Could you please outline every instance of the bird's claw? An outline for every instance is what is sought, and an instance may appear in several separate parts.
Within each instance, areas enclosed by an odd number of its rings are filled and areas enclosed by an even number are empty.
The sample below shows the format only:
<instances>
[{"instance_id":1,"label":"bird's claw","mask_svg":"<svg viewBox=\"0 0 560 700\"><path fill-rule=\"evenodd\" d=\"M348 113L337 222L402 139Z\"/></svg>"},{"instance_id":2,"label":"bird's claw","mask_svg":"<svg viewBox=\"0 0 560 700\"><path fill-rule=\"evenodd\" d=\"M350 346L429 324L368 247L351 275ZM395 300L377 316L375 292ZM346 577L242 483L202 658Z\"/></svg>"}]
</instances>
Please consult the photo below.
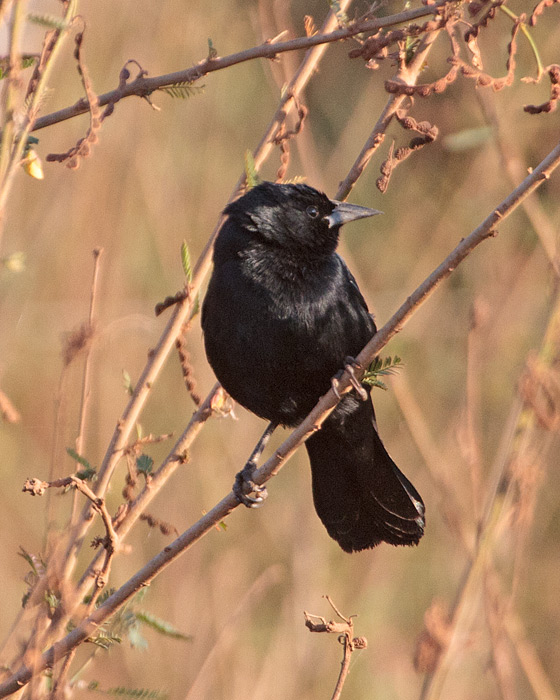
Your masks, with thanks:
<instances>
[{"instance_id":1,"label":"bird's claw","mask_svg":"<svg viewBox=\"0 0 560 700\"><path fill-rule=\"evenodd\" d=\"M368 393L357 378L354 371L356 369L361 369L361 365L352 356L347 356L344 361L344 370L349 374L350 383L362 401L366 401L368 398ZM339 380L342 375L343 371L340 371L336 376L331 379L331 385L334 392L338 399L340 400L341 396L338 390Z\"/></svg>"},{"instance_id":2,"label":"bird's claw","mask_svg":"<svg viewBox=\"0 0 560 700\"><path fill-rule=\"evenodd\" d=\"M253 461L248 461L243 469L236 474L235 481L233 487L233 491L235 495L242 504L249 508L258 508L262 506L268 495L266 486L257 484L253 481L253 477L256 465Z\"/></svg>"}]
</instances>

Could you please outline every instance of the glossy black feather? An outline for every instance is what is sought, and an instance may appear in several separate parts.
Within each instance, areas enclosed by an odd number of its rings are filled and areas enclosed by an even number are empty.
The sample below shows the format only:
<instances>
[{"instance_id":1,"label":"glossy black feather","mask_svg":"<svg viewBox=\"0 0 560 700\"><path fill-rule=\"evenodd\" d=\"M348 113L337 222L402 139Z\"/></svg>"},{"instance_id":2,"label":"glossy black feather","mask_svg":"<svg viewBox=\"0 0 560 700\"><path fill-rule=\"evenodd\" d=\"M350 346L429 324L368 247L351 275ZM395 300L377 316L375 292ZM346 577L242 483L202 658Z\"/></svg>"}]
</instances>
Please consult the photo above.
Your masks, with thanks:
<instances>
[{"instance_id":1,"label":"glossy black feather","mask_svg":"<svg viewBox=\"0 0 560 700\"><path fill-rule=\"evenodd\" d=\"M207 357L219 380L236 401L264 419L289 426L297 425L312 409L348 356L356 356L375 332L375 325L354 278L336 251L340 226L328 225L337 204L309 186L262 183L226 208L227 218L219 234L214 250L214 269L203 306L202 319ZM391 460L378 436L371 399L363 402L347 394L321 429L306 442L311 464L314 500L317 512L332 537L347 551L366 549L384 541L394 544L416 544L424 532L423 505L419 494Z\"/></svg>"}]
</instances>

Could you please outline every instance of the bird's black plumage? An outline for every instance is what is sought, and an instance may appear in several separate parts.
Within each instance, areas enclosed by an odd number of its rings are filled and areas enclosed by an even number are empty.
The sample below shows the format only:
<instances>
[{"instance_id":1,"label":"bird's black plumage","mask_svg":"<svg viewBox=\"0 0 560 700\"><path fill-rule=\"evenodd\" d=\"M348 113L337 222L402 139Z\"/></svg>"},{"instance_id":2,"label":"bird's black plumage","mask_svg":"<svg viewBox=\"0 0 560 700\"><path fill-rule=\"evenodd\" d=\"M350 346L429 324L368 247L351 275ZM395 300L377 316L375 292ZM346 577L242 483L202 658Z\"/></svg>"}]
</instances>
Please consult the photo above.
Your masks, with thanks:
<instances>
[{"instance_id":1,"label":"bird's black plumage","mask_svg":"<svg viewBox=\"0 0 560 700\"><path fill-rule=\"evenodd\" d=\"M215 243L214 269L203 305L202 320L207 357L223 387L237 402L264 419L288 426L295 426L309 413L349 356L355 357L377 330L354 278L336 251L340 227L345 222L378 212L333 201L310 186L262 183L225 208L226 220ZM391 459L379 438L371 398L363 401L348 393L316 434L305 442L311 462L314 505L329 534L348 552L372 547L383 541L393 544L417 544L424 531L424 508L421 497Z\"/></svg>"}]
</instances>

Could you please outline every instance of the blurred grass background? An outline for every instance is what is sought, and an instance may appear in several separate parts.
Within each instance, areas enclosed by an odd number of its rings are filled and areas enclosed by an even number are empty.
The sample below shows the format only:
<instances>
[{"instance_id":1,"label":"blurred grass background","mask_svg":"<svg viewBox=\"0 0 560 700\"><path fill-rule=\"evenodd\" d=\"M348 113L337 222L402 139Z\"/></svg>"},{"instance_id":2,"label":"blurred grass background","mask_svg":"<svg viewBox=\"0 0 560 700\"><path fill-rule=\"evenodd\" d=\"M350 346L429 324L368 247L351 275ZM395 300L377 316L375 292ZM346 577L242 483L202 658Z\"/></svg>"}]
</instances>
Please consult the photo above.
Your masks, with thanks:
<instances>
[{"instance_id":1,"label":"blurred grass background","mask_svg":"<svg viewBox=\"0 0 560 700\"><path fill-rule=\"evenodd\" d=\"M436 599L451 608L469 560L445 517L444 495L430 474L443 475L452 491L467 540L474 542L475 518L491 488L494 461L516 445L506 431L527 356L538 351L552 310L557 282L535 229L521 208L451 276L384 352L402 356L405 369L388 383L396 390L373 393L381 434L393 457L422 493L427 509L427 533L417 549L383 547L349 557L328 538L312 507L309 467L302 450L270 485L267 506L255 512L238 509L227 521L227 532L211 532L151 585L143 606L195 638L191 643L164 639L148 631L149 651L134 650L124 643L86 669L82 678L110 686L158 688L175 698L330 698L342 652L334 638L310 634L304 627L303 610L333 617L322 595L329 594L345 614L358 614L355 633L368 637L369 649L355 655L343 697L406 700L419 697L423 677L412 664L425 613ZM27 268L19 274L0 269L0 385L22 414L21 423L0 425L0 451L3 467L0 519L3 594L0 600L0 638L6 635L20 607L27 567L17 548L39 553L44 543L47 499L31 499L20 492L26 476L48 478L54 447L54 421L65 336L87 318L94 247L103 247L97 331L93 348L94 383L85 457L98 466L127 399L121 374L124 368L135 382L166 321L153 315L154 305L183 286L179 247L184 238L196 260L243 169L244 152L257 144L278 103L281 85L298 59L287 53L276 63L260 59L206 76L204 93L183 101L158 92L151 98L161 112L136 97L120 102L101 129L99 142L77 171L46 163L43 182L20 175L9 204L2 255L24 250ZM386 215L345 229L341 248L380 326L447 253L512 190L503 155L523 172L540 161L559 140L559 114L528 116L521 106L548 100L548 81L534 87L519 80L534 73L534 57L520 36L515 85L498 93L474 89L474 81L460 78L444 93L415 103L411 115L438 125L441 137L398 167L384 196L374 186L391 140L404 146L410 138L396 124L349 198L353 202L382 209ZM81 0L79 10L87 22L83 54L97 93L115 88L123 63L134 57L151 76L185 68L207 55L209 36L221 56L250 47L286 29L294 36L303 34L303 15L310 14L319 26L329 8L320 0L135 3L125 0L111 4ZM560 692L560 607L558 596L560 518L557 439L534 465L540 475L536 501L523 531L528 539L516 569L516 504L504 517L491 554L504 592L502 604L516 614L551 686ZM290 177L301 175L332 196L363 145L387 98L382 81L394 72L388 63L374 73L346 55L355 42L332 45L303 97L310 112L300 139L291 143ZM178 472L149 510L182 531L225 494L265 425L238 407L238 421L211 419L192 449L192 461ZM469 622L450 664L443 697L491 699L505 696L493 670L493 648L480 585L468 598ZM176 357L170 358L141 418L144 433L181 433L193 410ZM64 450L76 436L83 364L76 362L66 376L55 474L62 477L75 468ZM130 552L114 561L111 584L118 586L169 541L141 522L130 539ZM53 79L44 114L74 103L82 94L69 43ZM503 15L480 37L487 72L503 76L512 20ZM87 115L36 133L40 156L69 149L87 129ZM532 31L545 65L559 60L560 10L551 8ZM533 197L554 232L560 224L560 177L556 173ZM187 340L201 393L209 390L215 380L205 360L199 322L196 318ZM477 497L471 485L472 436L465 433L467 376L474 392L474 434L480 450L481 486ZM516 645L506 641L513 697L534 697ZM441 36L420 79L426 83L446 73L449 47ZM412 401L421 413L437 463L426 464L419 446L420 425L409 410ZM121 501L124 464L108 500L113 513ZM22 49L38 49L43 30L30 26ZM58 527L64 526L69 498L54 495ZM273 180L280 161L276 153L260 174ZM56 12L56 2L31 4L33 11ZM156 461L167 453L165 443L149 449ZM518 13L532 8L520 0L509 5ZM364 12L369 5L357 1L349 16ZM480 320L469 338L474 303ZM457 135L476 136L459 148ZM536 427L536 443L550 439ZM515 597L508 596L515 577Z\"/></svg>"}]
</instances>

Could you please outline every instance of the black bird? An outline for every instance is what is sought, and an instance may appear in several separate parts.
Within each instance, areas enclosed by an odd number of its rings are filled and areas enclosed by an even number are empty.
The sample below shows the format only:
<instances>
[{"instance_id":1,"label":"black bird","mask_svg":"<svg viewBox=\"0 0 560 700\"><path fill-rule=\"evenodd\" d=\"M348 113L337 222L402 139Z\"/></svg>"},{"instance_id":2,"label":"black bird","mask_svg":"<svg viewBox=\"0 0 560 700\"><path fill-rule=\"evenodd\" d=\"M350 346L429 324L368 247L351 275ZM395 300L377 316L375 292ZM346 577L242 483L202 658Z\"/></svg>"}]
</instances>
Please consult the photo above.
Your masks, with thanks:
<instances>
[{"instance_id":1,"label":"black bird","mask_svg":"<svg viewBox=\"0 0 560 700\"><path fill-rule=\"evenodd\" d=\"M235 401L275 425L294 426L301 422L330 387L332 378L355 357L377 330L355 280L336 250L342 224L381 212L329 199L326 195L304 184L273 184L264 181L225 208L226 219L217 238L213 255L214 268L202 309L202 323L207 357L218 379ZM306 441L312 472L312 485L315 508L330 536L347 552L371 548L383 541L396 545L417 544L424 530L424 505L419 494L390 458L380 439L368 387L358 385L362 398L347 393L319 430ZM248 502L237 489L241 501Z\"/></svg>"}]
</instances>

